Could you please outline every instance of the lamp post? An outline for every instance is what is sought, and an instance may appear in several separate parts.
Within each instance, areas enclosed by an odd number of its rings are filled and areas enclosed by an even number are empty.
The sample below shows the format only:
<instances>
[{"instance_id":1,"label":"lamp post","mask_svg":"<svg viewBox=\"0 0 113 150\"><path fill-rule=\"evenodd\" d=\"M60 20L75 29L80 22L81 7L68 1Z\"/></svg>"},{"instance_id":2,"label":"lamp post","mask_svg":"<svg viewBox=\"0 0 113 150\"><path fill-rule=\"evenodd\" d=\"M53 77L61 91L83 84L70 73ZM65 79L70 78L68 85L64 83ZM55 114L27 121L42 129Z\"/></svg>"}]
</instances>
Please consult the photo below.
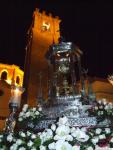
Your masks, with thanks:
<instances>
[{"instance_id":1,"label":"lamp post","mask_svg":"<svg viewBox=\"0 0 113 150\"><path fill-rule=\"evenodd\" d=\"M12 85L11 88L11 97L9 102L9 106L10 112L9 116L6 120L5 127L4 131L6 132L4 133L9 133L13 132L16 124L16 114L19 107L20 109L21 96L24 91L24 88L18 86Z\"/></svg>"}]
</instances>

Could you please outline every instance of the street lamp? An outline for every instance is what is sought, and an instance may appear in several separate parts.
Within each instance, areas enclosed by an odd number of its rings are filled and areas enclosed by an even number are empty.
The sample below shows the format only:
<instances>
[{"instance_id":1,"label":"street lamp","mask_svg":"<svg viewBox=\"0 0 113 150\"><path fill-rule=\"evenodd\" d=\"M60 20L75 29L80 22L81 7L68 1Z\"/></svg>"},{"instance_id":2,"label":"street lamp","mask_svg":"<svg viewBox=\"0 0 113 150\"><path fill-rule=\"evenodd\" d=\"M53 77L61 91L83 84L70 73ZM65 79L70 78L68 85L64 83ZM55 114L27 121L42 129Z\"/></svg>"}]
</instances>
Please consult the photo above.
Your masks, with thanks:
<instances>
[{"instance_id":1,"label":"street lamp","mask_svg":"<svg viewBox=\"0 0 113 150\"><path fill-rule=\"evenodd\" d=\"M5 133L9 133L13 132L16 124L16 119L17 115L16 114L19 107L20 109L21 97L22 93L24 92L24 88L18 86L12 85L11 88L11 97L9 101L9 106L10 112L9 116L6 120L4 132L5 130Z\"/></svg>"}]
</instances>

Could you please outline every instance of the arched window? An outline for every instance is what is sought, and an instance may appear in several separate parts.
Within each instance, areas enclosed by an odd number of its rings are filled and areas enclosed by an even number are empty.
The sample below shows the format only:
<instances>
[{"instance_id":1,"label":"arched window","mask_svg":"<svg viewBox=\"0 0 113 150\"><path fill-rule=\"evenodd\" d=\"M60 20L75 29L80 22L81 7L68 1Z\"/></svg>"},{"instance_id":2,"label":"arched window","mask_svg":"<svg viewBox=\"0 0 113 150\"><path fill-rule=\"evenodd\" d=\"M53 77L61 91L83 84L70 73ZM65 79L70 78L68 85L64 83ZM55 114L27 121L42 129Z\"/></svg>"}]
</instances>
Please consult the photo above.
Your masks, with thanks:
<instances>
[{"instance_id":1,"label":"arched window","mask_svg":"<svg viewBox=\"0 0 113 150\"><path fill-rule=\"evenodd\" d=\"M1 79L3 80L7 80L7 72L5 71L3 71L1 75Z\"/></svg>"},{"instance_id":2,"label":"arched window","mask_svg":"<svg viewBox=\"0 0 113 150\"><path fill-rule=\"evenodd\" d=\"M3 90L0 89L0 96L3 96L4 94Z\"/></svg>"},{"instance_id":3,"label":"arched window","mask_svg":"<svg viewBox=\"0 0 113 150\"><path fill-rule=\"evenodd\" d=\"M16 78L16 83L19 84L20 82L20 77L18 75Z\"/></svg>"}]
</instances>

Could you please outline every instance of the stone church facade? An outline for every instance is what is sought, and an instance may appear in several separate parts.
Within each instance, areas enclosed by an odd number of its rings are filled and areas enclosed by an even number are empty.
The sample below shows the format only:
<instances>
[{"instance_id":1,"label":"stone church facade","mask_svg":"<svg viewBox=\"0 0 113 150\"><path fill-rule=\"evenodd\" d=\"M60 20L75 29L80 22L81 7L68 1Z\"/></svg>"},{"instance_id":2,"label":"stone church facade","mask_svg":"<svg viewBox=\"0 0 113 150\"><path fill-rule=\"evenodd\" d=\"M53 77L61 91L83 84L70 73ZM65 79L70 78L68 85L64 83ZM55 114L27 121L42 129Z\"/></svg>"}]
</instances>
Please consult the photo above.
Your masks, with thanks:
<instances>
[{"instance_id":1,"label":"stone church facade","mask_svg":"<svg viewBox=\"0 0 113 150\"><path fill-rule=\"evenodd\" d=\"M41 14L37 8L34 12L33 17L33 22L28 32L28 43L26 49L25 71L24 85L26 90L24 94L24 102L26 102L32 106L36 104L36 98L42 96L41 94L43 94L45 100L47 98L48 80L48 63L46 58L45 55L50 45L54 43L58 43L58 40L60 36L59 25L60 21L61 21L58 17L54 17L50 14L47 15L45 11L44 10ZM42 78L42 84L41 82L43 89L42 87L42 91L41 91L39 83L40 73Z\"/></svg>"}]
</instances>

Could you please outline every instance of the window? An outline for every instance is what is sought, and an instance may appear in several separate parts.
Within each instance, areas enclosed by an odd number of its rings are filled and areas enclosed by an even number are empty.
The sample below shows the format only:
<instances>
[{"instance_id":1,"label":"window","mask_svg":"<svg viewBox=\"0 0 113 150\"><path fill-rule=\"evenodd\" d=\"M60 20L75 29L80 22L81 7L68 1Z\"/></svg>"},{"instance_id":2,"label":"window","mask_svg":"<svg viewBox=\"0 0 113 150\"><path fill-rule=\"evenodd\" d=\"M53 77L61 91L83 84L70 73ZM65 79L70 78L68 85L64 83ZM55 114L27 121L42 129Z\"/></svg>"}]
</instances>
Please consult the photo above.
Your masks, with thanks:
<instances>
[{"instance_id":1,"label":"window","mask_svg":"<svg viewBox=\"0 0 113 150\"><path fill-rule=\"evenodd\" d=\"M42 31L50 31L50 23L46 22L43 22L42 27Z\"/></svg>"},{"instance_id":2,"label":"window","mask_svg":"<svg viewBox=\"0 0 113 150\"><path fill-rule=\"evenodd\" d=\"M19 84L20 82L20 77L18 75L16 78L16 83Z\"/></svg>"},{"instance_id":3,"label":"window","mask_svg":"<svg viewBox=\"0 0 113 150\"><path fill-rule=\"evenodd\" d=\"M7 72L5 71L3 71L1 75L1 79L3 80L7 80Z\"/></svg>"},{"instance_id":4,"label":"window","mask_svg":"<svg viewBox=\"0 0 113 150\"><path fill-rule=\"evenodd\" d=\"M0 96L3 96L4 94L4 93L1 89L0 91Z\"/></svg>"}]
</instances>

